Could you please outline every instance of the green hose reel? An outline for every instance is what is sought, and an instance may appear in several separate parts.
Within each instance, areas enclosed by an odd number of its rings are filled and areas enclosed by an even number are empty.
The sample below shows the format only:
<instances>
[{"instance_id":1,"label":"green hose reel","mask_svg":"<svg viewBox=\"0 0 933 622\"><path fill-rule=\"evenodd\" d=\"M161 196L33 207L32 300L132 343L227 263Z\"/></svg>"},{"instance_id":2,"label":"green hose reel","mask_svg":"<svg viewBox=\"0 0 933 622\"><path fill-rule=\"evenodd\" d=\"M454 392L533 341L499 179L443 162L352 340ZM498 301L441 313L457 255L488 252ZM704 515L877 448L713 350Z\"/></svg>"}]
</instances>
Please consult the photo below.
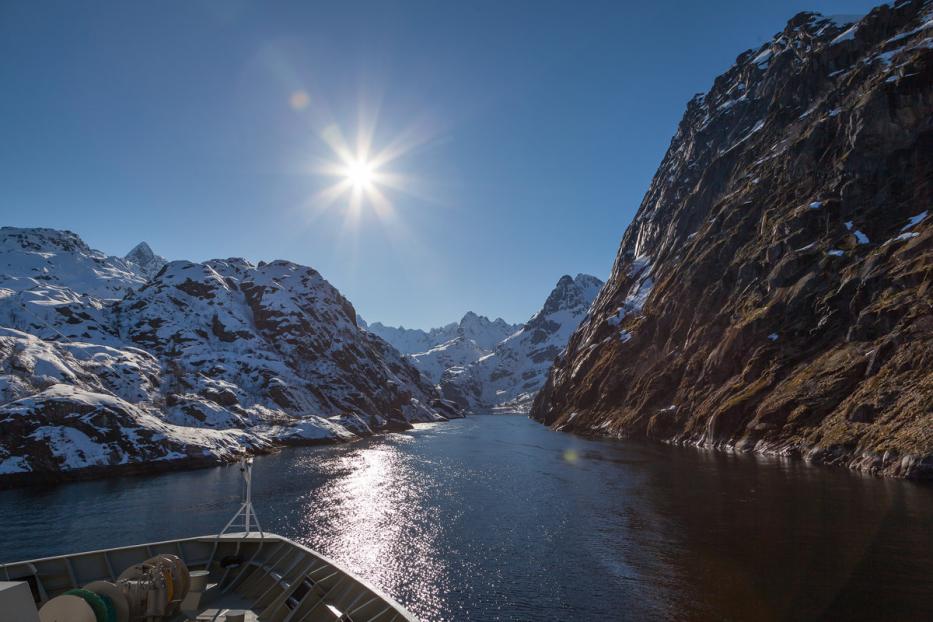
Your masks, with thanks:
<instances>
[{"instance_id":1,"label":"green hose reel","mask_svg":"<svg viewBox=\"0 0 933 622\"><path fill-rule=\"evenodd\" d=\"M106 596L97 594L89 589L70 589L64 594L69 595L73 595L82 598L91 608L94 612L96 618L96 622L117 622L117 617L115 609L110 598Z\"/></svg>"}]
</instances>

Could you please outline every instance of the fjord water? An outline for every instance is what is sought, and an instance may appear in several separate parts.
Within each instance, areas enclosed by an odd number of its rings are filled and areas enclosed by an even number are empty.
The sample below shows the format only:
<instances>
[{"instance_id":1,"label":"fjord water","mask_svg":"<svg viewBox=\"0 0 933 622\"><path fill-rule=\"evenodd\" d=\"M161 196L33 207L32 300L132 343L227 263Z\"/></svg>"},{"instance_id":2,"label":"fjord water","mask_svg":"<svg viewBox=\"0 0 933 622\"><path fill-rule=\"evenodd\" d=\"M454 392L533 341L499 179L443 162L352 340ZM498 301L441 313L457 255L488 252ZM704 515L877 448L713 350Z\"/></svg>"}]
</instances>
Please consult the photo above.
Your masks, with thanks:
<instances>
[{"instance_id":1,"label":"fjord water","mask_svg":"<svg viewBox=\"0 0 933 622\"><path fill-rule=\"evenodd\" d=\"M398 599L423 620L858 619L928 619L933 609L933 489L901 481L876 479L837 469L644 443L588 440L551 431L521 416L496 416L422 425L410 432L377 437L345 446L288 449L256 460L254 501L264 528L303 543L335 559ZM131 477L0 492L0 562L217 532L239 504L241 480L236 466L144 477Z\"/></svg>"}]
</instances>

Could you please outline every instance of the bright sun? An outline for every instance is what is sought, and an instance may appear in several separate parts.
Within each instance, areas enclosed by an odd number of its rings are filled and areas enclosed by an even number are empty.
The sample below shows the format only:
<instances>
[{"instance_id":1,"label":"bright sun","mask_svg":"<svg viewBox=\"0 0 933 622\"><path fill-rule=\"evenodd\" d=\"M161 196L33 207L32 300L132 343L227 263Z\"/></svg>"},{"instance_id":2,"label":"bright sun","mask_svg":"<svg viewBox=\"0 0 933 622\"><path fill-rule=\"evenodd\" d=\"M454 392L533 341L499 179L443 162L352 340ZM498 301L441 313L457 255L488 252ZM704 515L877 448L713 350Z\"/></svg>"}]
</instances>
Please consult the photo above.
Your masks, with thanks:
<instances>
[{"instance_id":1,"label":"bright sun","mask_svg":"<svg viewBox=\"0 0 933 622\"><path fill-rule=\"evenodd\" d=\"M365 208L369 208L383 223L399 224L392 200L392 193L401 192L422 198L426 197L424 184L411 176L392 169L397 160L432 140L433 136L427 127L414 126L400 133L381 149L374 149L373 140L375 122L361 112L360 126L354 141L347 140L337 124L332 122L319 131L319 137L332 153L318 157L309 170L313 173L334 178L334 183L322 188L310 201L316 214L322 213L337 203L345 207L345 225L348 229L357 225Z\"/></svg>"},{"instance_id":2,"label":"bright sun","mask_svg":"<svg viewBox=\"0 0 933 622\"><path fill-rule=\"evenodd\" d=\"M366 190L370 189L373 183L373 169L372 164L364 160L355 160L348 164L344 173L346 178L356 190Z\"/></svg>"}]
</instances>

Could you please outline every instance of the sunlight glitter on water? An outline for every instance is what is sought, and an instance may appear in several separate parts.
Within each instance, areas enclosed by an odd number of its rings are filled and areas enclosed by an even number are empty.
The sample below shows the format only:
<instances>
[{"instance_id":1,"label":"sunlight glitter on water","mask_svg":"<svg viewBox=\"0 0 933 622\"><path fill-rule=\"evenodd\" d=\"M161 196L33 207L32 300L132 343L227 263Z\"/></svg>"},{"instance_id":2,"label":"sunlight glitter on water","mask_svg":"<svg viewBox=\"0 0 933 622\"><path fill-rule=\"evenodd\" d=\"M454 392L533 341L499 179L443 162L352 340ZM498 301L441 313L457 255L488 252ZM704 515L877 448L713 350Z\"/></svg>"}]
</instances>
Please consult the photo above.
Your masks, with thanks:
<instances>
[{"instance_id":1,"label":"sunlight glitter on water","mask_svg":"<svg viewBox=\"0 0 933 622\"><path fill-rule=\"evenodd\" d=\"M699 619L762 619L920 619L933 608L933 544L928 526L933 520L933 490L903 482L863 477L837 469L810 467L800 461L779 461L644 443L596 441L555 433L522 417L495 416L454 421L338 446L292 448L255 459L254 502L264 528L302 543L330 557L392 597L426 621L573 621ZM239 469L229 467L0 492L0 521L9 537L0 539L0 562L217 532L236 508L242 491Z\"/></svg>"},{"instance_id":2,"label":"sunlight glitter on water","mask_svg":"<svg viewBox=\"0 0 933 622\"><path fill-rule=\"evenodd\" d=\"M327 483L303 500L305 516L302 531L308 535L306 543L334 559L355 573L368 578L375 586L390 594L410 594L419 615L426 619L440 619L443 605L442 594L449 574L443 560L437 553L436 544L440 531L437 522L437 508L425 502L431 483L418 475L410 464L414 458L391 444L326 456L309 456L309 468L328 476ZM397 439L402 445L415 440L400 435Z\"/></svg>"}]
</instances>

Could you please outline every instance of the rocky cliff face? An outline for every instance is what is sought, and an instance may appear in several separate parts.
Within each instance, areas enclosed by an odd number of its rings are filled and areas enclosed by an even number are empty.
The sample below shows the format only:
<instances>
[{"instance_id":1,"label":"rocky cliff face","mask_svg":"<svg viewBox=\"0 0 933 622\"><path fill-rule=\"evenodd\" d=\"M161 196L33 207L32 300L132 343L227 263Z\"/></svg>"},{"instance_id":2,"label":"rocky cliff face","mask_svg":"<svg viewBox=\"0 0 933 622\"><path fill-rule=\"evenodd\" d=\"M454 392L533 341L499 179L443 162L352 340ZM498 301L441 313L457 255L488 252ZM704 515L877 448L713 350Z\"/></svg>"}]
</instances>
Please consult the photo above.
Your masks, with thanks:
<instances>
[{"instance_id":1,"label":"rocky cliff face","mask_svg":"<svg viewBox=\"0 0 933 622\"><path fill-rule=\"evenodd\" d=\"M633 222L624 236L609 280L533 404L532 417L561 430L618 436L641 435L679 443L789 455L895 476L930 477L933 473L933 156L933 8L929 2L902 2L879 7L853 24L806 13L795 16L773 40L738 57L735 66L716 79L709 92L693 98Z\"/></svg>"},{"instance_id":2,"label":"rocky cliff face","mask_svg":"<svg viewBox=\"0 0 933 622\"><path fill-rule=\"evenodd\" d=\"M534 396L544 383L551 364L564 348L571 334L584 317L603 283L594 276L579 274L575 279L566 274L560 279L540 310L518 330L497 344L493 350L467 365L451 365L442 373L440 384L444 395L472 412L527 412Z\"/></svg>"},{"instance_id":3,"label":"rocky cliff face","mask_svg":"<svg viewBox=\"0 0 933 622\"><path fill-rule=\"evenodd\" d=\"M0 232L0 427L0 483L31 480L82 469L97 471L141 464L218 461L281 444L333 441L371 434L375 430L409 428L412 421L433 421L459 415L400 353L376 336L357 327L354 307L314 269L283 261L254 265L242 259L165 263L151 279L146 276L160 260L152 253L139 253L140 246L125 259L103 256L70 232L4 228Z\"/></svg>"}]
</instances>

